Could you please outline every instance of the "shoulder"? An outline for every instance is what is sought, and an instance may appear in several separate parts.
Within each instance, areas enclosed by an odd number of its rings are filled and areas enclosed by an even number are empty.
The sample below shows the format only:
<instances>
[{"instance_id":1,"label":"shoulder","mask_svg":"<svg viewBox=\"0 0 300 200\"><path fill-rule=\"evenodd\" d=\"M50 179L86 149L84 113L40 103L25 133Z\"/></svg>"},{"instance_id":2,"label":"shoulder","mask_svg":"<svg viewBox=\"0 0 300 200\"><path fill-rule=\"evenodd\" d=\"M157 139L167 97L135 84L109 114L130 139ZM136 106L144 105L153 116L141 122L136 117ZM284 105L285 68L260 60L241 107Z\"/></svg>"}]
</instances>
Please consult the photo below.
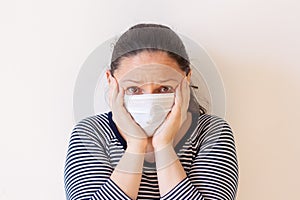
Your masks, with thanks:
<instances>
[{"instance_id":1,"label":"shoulder","mask_svg":"<svg viewBox=\"0 0 300 200\"><path fill-rule=\"evenodd\" d=\"M210 114L203 114L198 117L198 124L201 128L205 129L212 128L227 128L231 129L229 123L223 118L219 116Z\"/></svg>"},{"instance_id":2,"label":"shoulder","mask_svg":"<svg viewBox=\"0 0 300 200\"><path fill-rule=\"evenodd\" d=\"M233 132L229 123L223 118L219 116L210 114L202 114L204 115L199 115L197 121L197 127L195 132L194 133L194 141L197 141L202 143L203 141L215 138L220 138L220 136L224 136L233 138Z\"/></svg>"},{"instance_id":3,"label":"shoulder","mask_svg":"<svg viewBox=\"0 0 300 200\"><path fill-rule=\"evenodd\" d=\"M110 112L106 112L104 113L103 113L86 117L78 121L75 125L73 129L72 134L81 134L88 135L89 137L105 139L106 140L110 140L113 136L110 122L109 118Z\"/></svg>"}]
</instances>

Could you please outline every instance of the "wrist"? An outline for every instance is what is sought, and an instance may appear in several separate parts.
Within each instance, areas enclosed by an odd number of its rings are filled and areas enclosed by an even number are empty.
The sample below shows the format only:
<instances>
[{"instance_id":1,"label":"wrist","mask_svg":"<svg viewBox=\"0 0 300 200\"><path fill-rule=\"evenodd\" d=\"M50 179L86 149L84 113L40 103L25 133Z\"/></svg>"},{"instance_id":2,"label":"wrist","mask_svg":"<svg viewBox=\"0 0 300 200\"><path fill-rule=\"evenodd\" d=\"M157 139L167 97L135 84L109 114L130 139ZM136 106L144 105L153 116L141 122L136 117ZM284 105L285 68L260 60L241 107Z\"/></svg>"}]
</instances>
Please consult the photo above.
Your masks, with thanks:
<instances>
[{"instance_id":1,"label":"wrist","mask_svg":"<svg viewBox=\"0 0 300 200\"><path fill-rule=\"evenodd\" d=\"M168 146L173 146L173 140L169 141L160 141L158 144L157 142L153 143L154 152L155 151L159 151L159 150L164 148Z\"/></svg>"},{"instance_id":2,"label":"wrist","mask_svg":"<svg viewBox=\"0 0 300 200\"><path fill-rule=\"evenodd\" d=\"M156 165L157 170L160 170L166 167L167 167L173 163L177 160L178 160L178 157L172 144L173 143L170 143L168 144L155 149L155 153Z\"/></svg>"},{"instance_id":3,"label":"wrist","mask_svg":"<svg viewBox=\"0 0 300 200\"><path fill-rule=\"evenodd\" d=\"M145 154L146 153L131 152L127 150L126 150L119 162L115 169L116 170L120 172L122 172L134 174L138 174L142 173Z\"/></svg>"},{"instance_id":4,"label":"wrist","mask_svg":"<svg viewBox=\"0 0 300 200\"><path fill-rule=\"evenodd\" d=\"M144 153L146 152L147 142L148 141L144 142L146 141L128 141L127 143L127 147L126 151L134 153Z\"/></svg>"}]
</instances>

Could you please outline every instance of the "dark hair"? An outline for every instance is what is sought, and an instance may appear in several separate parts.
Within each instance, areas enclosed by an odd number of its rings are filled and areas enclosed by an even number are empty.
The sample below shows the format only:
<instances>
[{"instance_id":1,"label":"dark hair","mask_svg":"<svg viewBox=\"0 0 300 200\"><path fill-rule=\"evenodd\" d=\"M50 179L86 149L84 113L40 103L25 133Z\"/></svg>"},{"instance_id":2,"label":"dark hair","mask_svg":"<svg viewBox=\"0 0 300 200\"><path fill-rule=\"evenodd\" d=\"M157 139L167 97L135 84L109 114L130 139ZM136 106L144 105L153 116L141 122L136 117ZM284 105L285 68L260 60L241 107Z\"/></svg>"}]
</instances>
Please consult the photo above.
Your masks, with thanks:
<instances>
[{"instance_id":1,"label":"dark hair","mask_svg":"<svg viewBox=\"0 0 300 200\"><path fill-rule=\"evenodd\" d=\"M166 52L169 56L175 60L183 71L185 71L187 76L191 69L190 66L190 62L184 45L182 41L178 35L172 30L168 27L160 24L146 24L142 23L131 27L126 32L121 35L114 46L112 54L111 62L110 67L110 71L113 77L114 72L120 64L122 58L126 57L130 57L142 52L146 51L151 52L155 52L159 51ZM189 106L189 110L192 112L197 112L201 114L205 114L207 112L205 108L200 105L194 96L191 91Z\"/></svg>"}]
</instances>

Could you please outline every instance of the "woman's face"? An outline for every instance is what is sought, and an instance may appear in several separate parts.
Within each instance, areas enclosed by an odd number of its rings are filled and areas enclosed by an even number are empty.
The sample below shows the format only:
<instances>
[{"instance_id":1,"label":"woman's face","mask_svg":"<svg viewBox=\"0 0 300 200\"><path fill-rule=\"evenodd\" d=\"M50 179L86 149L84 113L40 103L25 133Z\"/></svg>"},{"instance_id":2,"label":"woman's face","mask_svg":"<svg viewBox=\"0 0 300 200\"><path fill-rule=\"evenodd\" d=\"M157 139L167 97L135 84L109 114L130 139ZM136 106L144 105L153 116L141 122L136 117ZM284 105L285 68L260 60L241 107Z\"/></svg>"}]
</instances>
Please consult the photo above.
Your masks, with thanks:
<instances>
[{"instance_id":1,"label":"woman's face","mask_svg":"<svg viewBox=\"0 0 300 200\"><path fill-rule=\"evenodd\" d=\"M167 53L159 51L153 52L144 51L132 56L128 57L124 57L121 61L119 66L114 72L114 76L117 80L120 86L125 90L125 94L130 95L135 95L157 93L170 93L175 92L175 89L181 81L185 76L185 72L181 70L177 62L173 58L169 57ZM108 70L106 73L108 80L111 75ZM188 81L190 81L191 72L188 76Z\"/></svg>"}]
</instances>

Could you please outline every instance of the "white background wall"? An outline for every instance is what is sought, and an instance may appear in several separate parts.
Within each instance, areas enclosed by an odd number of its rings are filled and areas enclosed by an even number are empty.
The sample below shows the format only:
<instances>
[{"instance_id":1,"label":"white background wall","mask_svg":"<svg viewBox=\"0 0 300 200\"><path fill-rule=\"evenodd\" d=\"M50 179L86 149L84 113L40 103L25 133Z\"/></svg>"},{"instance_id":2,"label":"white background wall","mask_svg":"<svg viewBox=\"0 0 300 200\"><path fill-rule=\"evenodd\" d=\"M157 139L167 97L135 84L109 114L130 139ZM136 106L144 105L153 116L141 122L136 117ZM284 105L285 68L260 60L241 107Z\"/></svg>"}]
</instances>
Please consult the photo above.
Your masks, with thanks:
<instances>
[{"instance_id":1,"label":"white background wall","mask_svg":"<svg viewBox=\"0 0 300 200\"><path fill-rule=\"evenodd\" d=\"M11 0L0 2L0 89L1 93L0 116L1 129L0 148L0 200L32 199L55 200L65 199L63 185L63 168L70 132L74 125L72 103L72 97L76 77L82 64L90 53L105 40L125 30L132 25L139 22L156 22L164 24L202 44L216 63L223 78L227 97L227 113L225 118L230 123L235 134L240 170L240 180L238 194L238 200L269 199L277 200L288 199L300 199L299 188L300 170L300 138L299 134L300 114L300 63L299 59L300 45L299 35L300 3L295 0L234 0L161 1L157 0L147 1L129 0L125 1L67 0L54 0L50 1L38 0Z\"/></svg>"}]
</instances>

